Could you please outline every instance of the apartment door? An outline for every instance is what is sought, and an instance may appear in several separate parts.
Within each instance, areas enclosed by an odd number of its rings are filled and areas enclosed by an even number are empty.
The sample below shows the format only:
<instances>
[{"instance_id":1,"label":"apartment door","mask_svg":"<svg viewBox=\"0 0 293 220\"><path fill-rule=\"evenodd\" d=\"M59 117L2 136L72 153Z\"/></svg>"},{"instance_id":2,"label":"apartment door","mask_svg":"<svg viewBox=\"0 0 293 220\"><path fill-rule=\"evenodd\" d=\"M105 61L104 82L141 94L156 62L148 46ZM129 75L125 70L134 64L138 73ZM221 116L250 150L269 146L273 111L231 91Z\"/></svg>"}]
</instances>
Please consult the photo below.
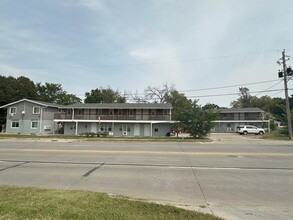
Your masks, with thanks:
<instances>
[{"instance_id":1,"label":"apartment door","mask_svg":"<svg viewBox=\"0 0 293 220\"><path fill-rule=\"evenodd\" d=\"M150 136L150 124L145 124L144 127L144 136Z\"/></svg>"},{"instance_id":2,"label":"apartment door","mask_svg":"<svg viewBox=\"0 0 293 220\"><path fill-rule=\"evenodd\" d=\"M134 124L134 136L140 136L140 124Z\"/></svg>"}]
</instances>

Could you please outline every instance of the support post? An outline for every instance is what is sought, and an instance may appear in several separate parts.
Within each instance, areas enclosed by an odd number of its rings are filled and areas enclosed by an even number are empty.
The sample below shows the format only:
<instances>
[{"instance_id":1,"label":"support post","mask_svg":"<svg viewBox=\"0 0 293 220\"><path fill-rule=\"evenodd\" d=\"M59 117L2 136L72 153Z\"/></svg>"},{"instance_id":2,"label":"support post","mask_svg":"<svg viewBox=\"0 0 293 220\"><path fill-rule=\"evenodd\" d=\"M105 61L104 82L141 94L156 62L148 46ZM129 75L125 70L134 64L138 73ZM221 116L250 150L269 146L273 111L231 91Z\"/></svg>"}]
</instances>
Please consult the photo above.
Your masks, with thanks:
<instances>
[{"instance_id":1,"label":"support post","mask_svg":"<svg viewBox=\"0 0 293 220\"><path fill-rule=\"evenodd\" d=\"M282 62L283 66L284 80L285 93L286 105L286 111L288 127L288 131L289 139L292 139L292 127L291 116L289 100L288 95L287 77L287 70L286 63L285 50L283 50L282 53Z\"/></svg>"}]
</instances>

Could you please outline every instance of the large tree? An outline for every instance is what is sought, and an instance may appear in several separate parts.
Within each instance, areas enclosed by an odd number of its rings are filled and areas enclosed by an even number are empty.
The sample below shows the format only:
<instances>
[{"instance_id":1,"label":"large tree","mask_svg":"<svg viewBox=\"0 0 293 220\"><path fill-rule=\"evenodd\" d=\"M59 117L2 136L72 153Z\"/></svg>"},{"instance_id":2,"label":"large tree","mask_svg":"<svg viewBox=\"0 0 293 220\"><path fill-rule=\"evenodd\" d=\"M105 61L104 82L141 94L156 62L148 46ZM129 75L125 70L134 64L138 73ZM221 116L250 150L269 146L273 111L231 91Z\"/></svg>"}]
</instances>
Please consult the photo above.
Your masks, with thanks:
<instances>
[{"instance_id":1,"label":"large tree","mask_svg":"<svg viewBox=\"0 0 293 220\"><path fill-rule=\"evenodd\" d=\"M0 106L25 98L36 99L37 97L37 91L34 82L29 79L29 78L22 76L15 78L11 76L8 77L0 75ZM5 109L0 109L0 126L5 123L6 119Z\"/></svg>"},{"instance_id":2,"label":"large tree","mask_svg":"<svg viewBox=\"0 0 293 220\"><path fill-rule=\"evenodd\" d=\"M179 93L178 91L174 89L168 95L165 100L167 104L168 103L171 103L173 108L172 114L172 118L175 120L178 120L178 118L181 113L184 109L188 109L192 107L192 100L187 98L183 93Z\"/></svg>"},{"instance_id":3,"label":"large tree","mask_svg":"<svg viewBox=\"0 0 293 220\"><path fill-rule=\"evenodd\" d=\"M159 103L171 103L173 108L172 113L172 119L180 121L179 125L182 130L191 132L192 137L197 138L202 138L206 136L210 131L213 126L212 121L216 119L217 114L212 110L218 106L210 104L203 107L197 104L197 100L193 101L189 99L182 93L176 90L174 85L169 85L166 83L161 87L156 87L148 86L145 90L144 96L136 100L147 100L148 102Z\"/></svg>"},{"instance_id":4,"label":"large tree","mask_svg":"<svg viewBox=\"0 0 293 220\"><path fill-rule=\"evenodd\" d=\"M239 90L239 98L235 101L231 102L231 106L235 108L241 108L252 107L251 101L252 97L249 92L249 89L245 87L240 87Z\"/></svg>"},{"instance_id":5,"label":"large tree","mask_svg":"<svg viewBox=\"0 0 293 220\"><path fill-rule=\"evenodd\" d=\"M39 96L39 100L41 101L59 104L68 104L81 103L81 99L76 96L72 94L69 94L65 91L63 89L61 84L49 83L46 82L43 86L40 82L36 84L38 96Z\"/></svg>"},{"instance_id":6,"label":"large tree","mask_svg":"<svg viewBox=\"0 0 293 220\"><path fill-rule=\"evenodd\" d=\"M213 121L216 119L217 115L213 110L206 107L203 107L197 104L197 103L196 99L192 104L190 108L185 108L180 110L182 111L178 114L178 119L180 122L179 124L182 129L190 132L192 137L195 138L203 138L207 136L207 135L213 127Z\"/></svg>"},{"instance_id":7,"label":"large tree","mask_svg":"<svg viewBox=\"0 0 293 220\"><path fill-rule=\"evenodd\" d=\"M96 89L90 91L92 92L87 92L85 93L85 97L86 97L84 102L87 103L124 103L126 102L126 98L120 95L119 90L115 91L110 88L105 88L107 89L102 88L98 88Z\"/></svg>"},{"instance_id":8,"label":"large tree","mask_svg":"<svg viewBox=\"0 0 293 220\"><path fill-rule=\"evenodd\" d=\"M141 102L146 103L168 103L172 104L173 109L172 114L172 118L177 121L178 113L179 115L183 108L190 108L192 105L192 100L188 99L184 94L177 91L174 84L169 85L168 83L165 83L161 86L148 86L144 91L144 95L142 96L137 95L137 94L133 95L133 98L136 102L141 103Z\"/></svg>"},{"instance_id":9,"label":"large tree","mask_svg":"<svg viewBox=\"0 0 293 220\"><path fill-rule=\"evenodd\" d=\"M144 94L144 96L146 100L150 100L151 102L164 103L170 103L170 101L172 98L172 94L175 90L175 88L174 84L168 85L168 83L164 83L162 86L162 87L153 86L149 86L145 89Z\"/></svg>"},{"instance_id":10,"label":"large tree","mask_svg":"<svg viewBox=\"0 0 293 220\"><path fill-rule=\"evenodd\" d=\"M15 78L11 76L7 77L3 76L0 76L0 106L12 102L16 101L20 99L25 98L35 99L38 97L37 92L37 90L33 81L26 77L22 76Z\"/></svg>"}]
</instances>

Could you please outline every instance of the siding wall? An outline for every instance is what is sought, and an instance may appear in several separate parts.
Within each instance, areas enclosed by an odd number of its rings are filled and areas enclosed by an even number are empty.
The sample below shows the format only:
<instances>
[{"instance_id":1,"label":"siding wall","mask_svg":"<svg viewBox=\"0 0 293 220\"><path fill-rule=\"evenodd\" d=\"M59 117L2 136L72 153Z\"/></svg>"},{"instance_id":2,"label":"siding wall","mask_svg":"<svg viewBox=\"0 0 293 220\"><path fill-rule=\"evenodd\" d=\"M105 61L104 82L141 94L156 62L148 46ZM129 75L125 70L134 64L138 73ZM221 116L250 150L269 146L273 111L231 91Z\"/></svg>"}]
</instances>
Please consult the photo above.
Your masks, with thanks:
<instances>
[{"instance_id":1,"label":"siding wall","mask_svg":"<svg viewBox=\"0 0 293 220\"><path fill-rule=\"evenodd\" d=\"M102 124L91 122L85 123L83 122L79 122L77 128L77 134L79 135L83 133L92 132L93 132L97 133L101 127L101 131L106 131L105 129L109 130L110 127L111 129L110 133L112 131L114 136L134 136L135 132L134 130L136 126L136 128L139 133L139 136L143 136L146 134L151 134L150 129L151 128L150 124L138 124L130 123L100 123ZM170 131L172 124L153 124L152 129L152 133L154 137L159 137L166 136L167 132L171 132ZM64 123L64 134L67 135L75 135L76 133L76 123L74 122L68 122ZM146 126L144 125L148 125L150 131L146 132L145 133Z\"/></svg>"},{"instance_id":2,"label":"siding wall","mask_svg":"<svg viewBox=\"0 0 293 220\"><path fill-rule=\"evenodd\" d=\"M54 114L58 112L58 110L59 109L50 107L41 109L43 106L28 102L25 101L8 107L7 110L6 133L11 133L32 134L36 134L41 132L45 134L52 134L54 131L54 129L57 129L57 124L53 122ZM33 108L36 107L40 107L40 113L38 114L34 114L33 112ZM11 107L16 107L16 114L11 115L10 112ZM20 127L16 128L12 128L12 122L18 122ZM37 122L37 126L36 128L32 128L32 121ZM43 111L42 117L42 121L41 118L41 111ZM51 129L44 129L45 127ZM40 131L40 127L40 126L42 127Z\"/></svg>"}]
</instances>

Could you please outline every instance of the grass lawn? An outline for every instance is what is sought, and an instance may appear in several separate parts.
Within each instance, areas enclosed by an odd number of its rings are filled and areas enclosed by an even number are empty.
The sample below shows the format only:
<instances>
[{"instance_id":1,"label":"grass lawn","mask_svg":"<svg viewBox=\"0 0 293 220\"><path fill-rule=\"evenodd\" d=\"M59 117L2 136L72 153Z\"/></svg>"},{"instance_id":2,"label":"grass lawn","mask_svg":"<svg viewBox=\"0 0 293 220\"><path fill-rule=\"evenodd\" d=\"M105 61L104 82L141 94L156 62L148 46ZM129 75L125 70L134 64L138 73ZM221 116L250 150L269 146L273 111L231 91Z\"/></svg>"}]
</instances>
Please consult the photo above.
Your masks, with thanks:
<instances>
[{"instance_id":1,"label":"grass lawn","mask_svg":"<svg viewBox=\"0 0 293 220\"><path fill-rule=\"evenodd\" d=\"M131 136L119 137L112 136L104 137L90 137L70 135L33 135L15 134L11 134L1 133L0 135L0 139L28 139L37 140L35 139L41 140L39 139L48 140L56 140L61 139L66 140L87 141L126 141L153 142L208 142L211 140L209 139L197 139L186 137L184 138L178 137L129 137Z\"/></svg>"},{"instance_id":2,"label":"grass lawn","mask_svg":"<svg viewBox=\"0 0 293 220\"><path fill-rule=\"evenodd\" d=\"M262 138L264 139L279 140L289 140L289 139L288 135L280 133L279 131L271 131L271 133L266 133L265 136L264 134Z\"/></svg>"},{"instance_id":3,"label":"grass lawn","mask_svg":"<svg viewBox=\"0 0 293 220\"><path fill-rule=\"evenodd\" d=\"M181 209L171 206L131 200L121 197L111 197L104 193L100 193L84 191L54 190L31 188L0 186L0 219L74 219L108 219L127 220L131 219L135 220L144 219L148 220L157 219L178 219L182 220L187 219L213 220L220 219L211 215Z\"/></svg>"}]
</instances>

